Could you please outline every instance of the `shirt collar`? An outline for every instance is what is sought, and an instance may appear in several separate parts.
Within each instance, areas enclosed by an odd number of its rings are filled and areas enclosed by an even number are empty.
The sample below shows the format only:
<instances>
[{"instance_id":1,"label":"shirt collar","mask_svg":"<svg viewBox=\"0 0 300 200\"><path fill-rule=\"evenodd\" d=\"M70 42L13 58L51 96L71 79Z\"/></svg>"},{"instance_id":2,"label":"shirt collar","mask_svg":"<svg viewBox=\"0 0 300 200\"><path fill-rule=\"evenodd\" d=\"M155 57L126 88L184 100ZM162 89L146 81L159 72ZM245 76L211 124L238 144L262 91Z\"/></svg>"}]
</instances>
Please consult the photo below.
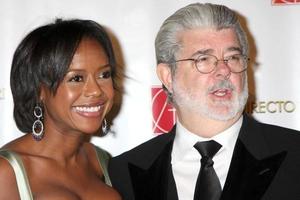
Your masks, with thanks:
<instances>
[{"instance_id":1,"label":"shirt collar","mask_svg":"<svg viewBox=\"0 0 300 200\"><path fill-rule=\"evenodd\" d=\"M197 135L189 131L177 120L176 129L176 133L174 141L173 149L172 154L172 163L179 161L187 154L191 151L194 151L194 147L193 147L196 142L201 141L215 140L217 142L222 145L222 147L219 151L218 153L227 150L233 151L241 126L242 126L243 116L241 116L232 126L220 133L216 135L211 138L205 138Z\"/></svg>"}]
</instances>

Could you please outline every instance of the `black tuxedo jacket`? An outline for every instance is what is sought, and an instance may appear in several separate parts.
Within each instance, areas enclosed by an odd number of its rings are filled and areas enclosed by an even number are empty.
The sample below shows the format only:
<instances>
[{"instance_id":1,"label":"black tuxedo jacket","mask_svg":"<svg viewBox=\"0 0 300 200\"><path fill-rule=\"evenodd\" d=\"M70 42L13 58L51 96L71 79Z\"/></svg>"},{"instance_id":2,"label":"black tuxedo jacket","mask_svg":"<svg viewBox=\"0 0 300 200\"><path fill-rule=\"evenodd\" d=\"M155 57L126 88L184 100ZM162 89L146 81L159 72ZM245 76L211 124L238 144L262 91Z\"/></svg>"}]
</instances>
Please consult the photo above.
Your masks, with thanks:
<instances>
[{"instance_id":1,"label":"black tuxedo jacket","mask_svg":"<svg viewBox=\"0 0 300 200\"><path fill-rule=\"evenodd\" d=\"M256 121L248 116L244 115L243 123L235 147L231 163L225 184L222 193L221 200L300 200L300 132L293 130L271 125L263 124ZM170 133L161 135L148 141L141 145L112 159L109 164L109 171L113 187L119 191L124 200L178 200L175 182L172 174L171 165L171 152L175 134L175 126Z\"/></svg>"}]
</instances>

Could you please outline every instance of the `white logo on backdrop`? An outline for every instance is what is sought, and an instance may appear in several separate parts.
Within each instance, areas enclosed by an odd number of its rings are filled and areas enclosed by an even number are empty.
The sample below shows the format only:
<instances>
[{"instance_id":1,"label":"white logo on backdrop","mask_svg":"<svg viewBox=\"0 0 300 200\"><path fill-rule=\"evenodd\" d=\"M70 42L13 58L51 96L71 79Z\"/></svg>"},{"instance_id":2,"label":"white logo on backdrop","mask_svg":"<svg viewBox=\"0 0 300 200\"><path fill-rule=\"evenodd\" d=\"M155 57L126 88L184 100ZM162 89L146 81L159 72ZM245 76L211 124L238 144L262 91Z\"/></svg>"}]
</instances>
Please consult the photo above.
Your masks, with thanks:
<instances>
[{"instance_id":1,"label":"white logo on backdrop","mask_svg":"<svg viewBox=\"0 0 300 200\"><path fill-rule=\"evenodd\" d=\"M294 101L286 100L278 100L276 101L263 101L251 102L247 104L246 112L251 113L291 113L295 111L296 109L296 103L292 102Z\"/></svg>"}]
</instances>

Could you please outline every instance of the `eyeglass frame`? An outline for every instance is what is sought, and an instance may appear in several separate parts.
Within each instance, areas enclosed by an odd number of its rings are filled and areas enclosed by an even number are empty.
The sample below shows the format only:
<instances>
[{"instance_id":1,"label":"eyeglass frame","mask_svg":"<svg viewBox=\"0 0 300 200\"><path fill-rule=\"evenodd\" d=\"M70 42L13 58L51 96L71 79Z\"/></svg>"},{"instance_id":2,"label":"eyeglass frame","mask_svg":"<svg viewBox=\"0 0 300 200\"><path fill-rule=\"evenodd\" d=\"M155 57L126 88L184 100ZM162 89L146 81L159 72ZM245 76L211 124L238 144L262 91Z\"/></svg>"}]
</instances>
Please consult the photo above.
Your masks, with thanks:
<instances>
[{"instance_id":1,"label":"eyeglass frame","mask_svg":"<svg viewBox=\"0 0 300 200\"><path fill-rule=\"evenodd\" d=\"M232 69L228 66L228 62L232 57L237 55L242 56L245 62L246 63L251 60L250 59L250 58L245 55L241 54L236 54L229 56L226 58L222 59L218 59L215 55L207 54L200 54L196 57L198 58L189 58L177 60L174 63L185 61L193 61L198 72L202 73L203 74L208 74L214 71L217 67L217 65L219 61L223 61L228 68L229 68L231 73L237 73L235 74L241 73L247 70L248 67L247 64L245 64L245 68L238 72L232 71ZM201 56L211 56L215 58L216 60L215 66L213 67L211 71L207 72L202 72L198 69L197 64L197 62Z\"/></svg>"}]
</instances>

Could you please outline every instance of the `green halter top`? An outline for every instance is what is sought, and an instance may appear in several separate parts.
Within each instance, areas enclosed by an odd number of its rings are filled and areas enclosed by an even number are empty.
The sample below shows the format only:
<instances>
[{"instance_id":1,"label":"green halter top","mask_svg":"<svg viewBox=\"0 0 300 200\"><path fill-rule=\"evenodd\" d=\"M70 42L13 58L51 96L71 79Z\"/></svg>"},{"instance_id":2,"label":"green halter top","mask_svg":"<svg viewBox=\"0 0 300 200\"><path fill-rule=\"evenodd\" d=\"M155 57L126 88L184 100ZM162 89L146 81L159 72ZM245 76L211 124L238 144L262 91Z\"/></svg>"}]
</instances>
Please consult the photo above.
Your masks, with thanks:
<instances>
[{"instance_id":1,"label":"green halter top","mask_svg":"<svg viewBox=\"0 0 300 200\"><path fill-rule=\"evenodd\" d=\"M13 169L16 177L17 185L19 191L19 195L21 199L22 200L33 200L33 196L30 187L27 175L22 161L19 155L16 153L12 151L4 149L0 149L0 157L4 158L5 159L9 162ZM104 175L105 181L107 185L111 186L111 182L108 173L107 168L109 157L110 157L108 153L102 149L96 146L94 146L96 151L98 161Z\"/></svg>"}]
</instances>

